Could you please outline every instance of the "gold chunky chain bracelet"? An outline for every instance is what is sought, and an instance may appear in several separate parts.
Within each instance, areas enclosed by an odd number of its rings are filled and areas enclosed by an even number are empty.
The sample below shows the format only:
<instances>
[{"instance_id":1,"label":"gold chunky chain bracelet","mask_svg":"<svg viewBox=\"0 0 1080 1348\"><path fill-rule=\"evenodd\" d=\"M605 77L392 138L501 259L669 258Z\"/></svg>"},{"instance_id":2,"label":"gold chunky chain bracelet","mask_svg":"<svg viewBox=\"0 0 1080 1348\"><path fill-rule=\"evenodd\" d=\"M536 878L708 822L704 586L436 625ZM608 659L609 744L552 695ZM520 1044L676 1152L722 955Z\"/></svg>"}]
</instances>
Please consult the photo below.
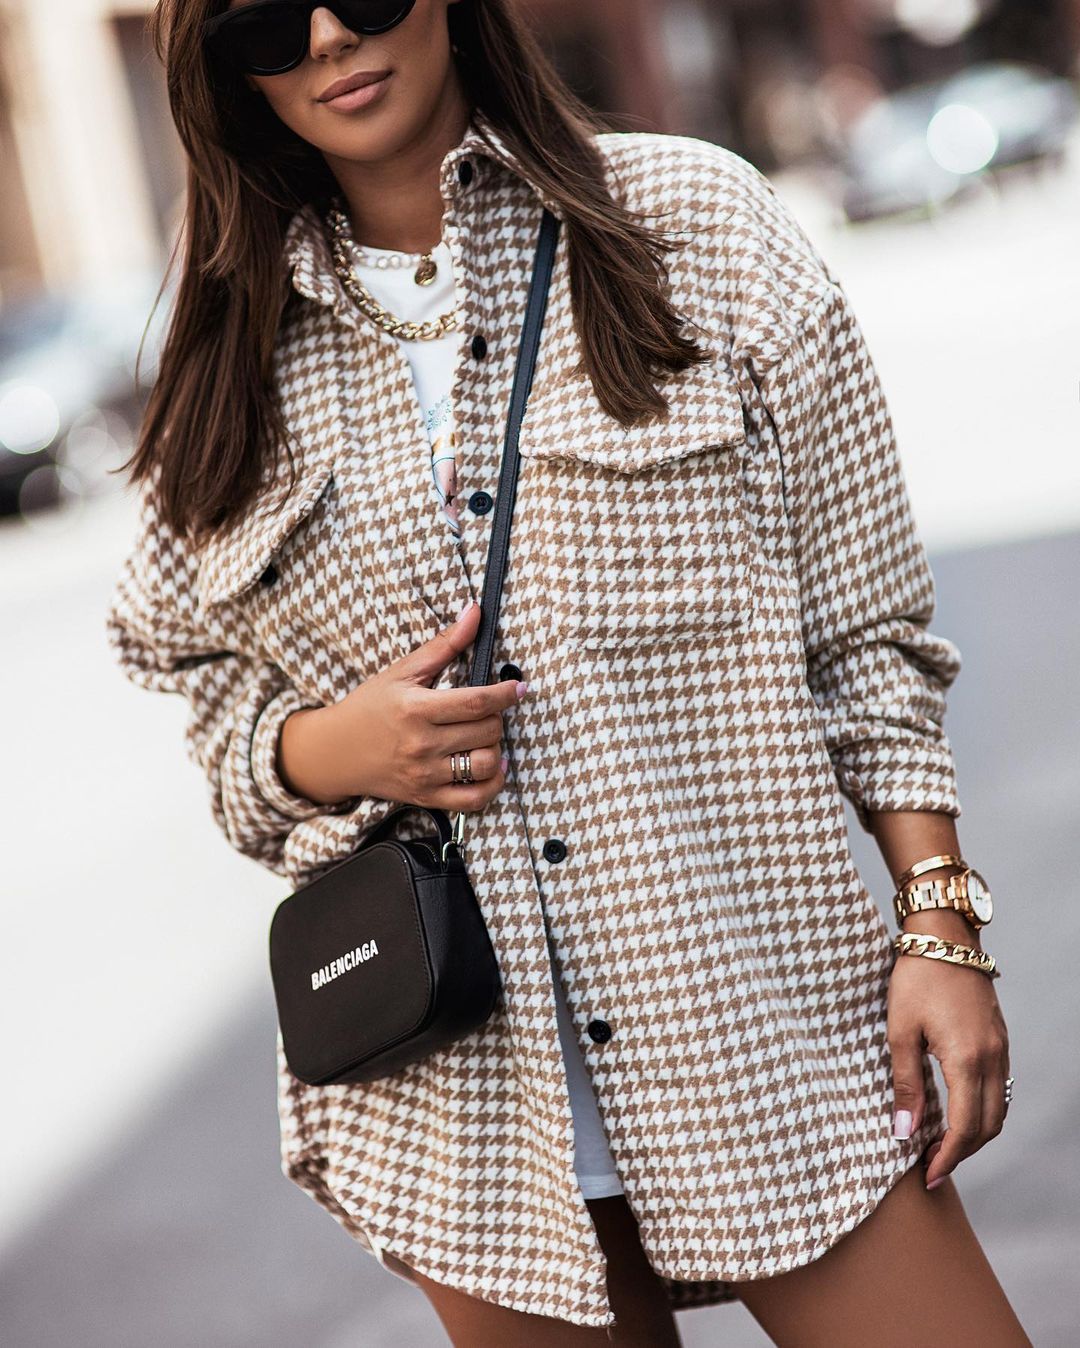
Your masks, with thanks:
<instances>
[{"instance_id":1,"label":"gold chunky chain bracelet","mask_svg":"<svg viewBox=\"0 0 1080 1348\"><path fill-rule=\"evenodd\" d=\"M914 932L905 932L896 937L893 943L899 953L926 957L977 969L992 979L1001 976L996 960L985 951L940 937Z\"/></svg>"}]
</instances>

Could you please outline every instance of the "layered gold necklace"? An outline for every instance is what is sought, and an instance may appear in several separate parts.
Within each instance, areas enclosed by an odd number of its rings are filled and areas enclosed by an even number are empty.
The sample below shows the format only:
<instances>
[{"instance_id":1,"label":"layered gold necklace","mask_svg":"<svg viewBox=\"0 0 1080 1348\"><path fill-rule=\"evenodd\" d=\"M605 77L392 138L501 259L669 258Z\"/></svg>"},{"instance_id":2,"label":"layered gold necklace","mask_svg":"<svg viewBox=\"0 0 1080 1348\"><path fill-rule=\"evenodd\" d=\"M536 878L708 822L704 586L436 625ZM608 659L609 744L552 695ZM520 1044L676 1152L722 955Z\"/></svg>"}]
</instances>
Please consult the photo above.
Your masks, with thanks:
<instances>
[{"instance_id":1,"label":"layered gold necklace","mask_svg":"<svg viewBox=\"0 0 1080 1348\"><path fill-rule=\"evenodd\" d=\"M352 236L350 224L339 197L333 197L327 215L327 220L331 233L331 247L334 269L343 286L360 311L385 331L405 340L435 340L461 328L461 310L455 308L433 319L418 323L399 318L384 306L358 278L350 262L350 250L360 250ZM437 273L437 266L431 253L420 254L414 278L418 285L430 284Z\"/></svg>"}]
</instances>

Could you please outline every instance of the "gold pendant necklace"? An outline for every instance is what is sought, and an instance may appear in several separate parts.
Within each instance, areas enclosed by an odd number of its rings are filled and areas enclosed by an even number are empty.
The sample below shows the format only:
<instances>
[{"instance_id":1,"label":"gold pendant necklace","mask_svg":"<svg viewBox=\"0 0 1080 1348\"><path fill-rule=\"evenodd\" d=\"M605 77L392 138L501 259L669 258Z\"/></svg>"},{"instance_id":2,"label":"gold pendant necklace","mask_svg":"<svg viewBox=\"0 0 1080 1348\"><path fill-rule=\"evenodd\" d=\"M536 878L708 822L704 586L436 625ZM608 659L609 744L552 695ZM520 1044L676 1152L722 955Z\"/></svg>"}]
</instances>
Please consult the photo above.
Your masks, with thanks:
<instances>
[{"instance_id":1,"label":"gold pendant necklace","mask_svg":"<svg viewBox=\"0 0 1080 1348\"><path fill-rule=\"evenodd\" d=\"M334 197L327 213L327 220L331 233L331 250L335 271L344 288L359 310L385 331L405 340L435 340L461 328L461 312L456 308L433 319L418 323L401 319L385 307L358 278L349 263L348 252L350 247L355 247L348 218L343 209L339 198ZM429 255L423 255L430 263L429 271L422 261L414 277L418 284L430 284L436 274L436 265Z\"/></svg>"},{"instance_id":2,"label":"gold pendant necklace","mask_svg":"<svg viewBox=\"0 0 1080 1348\"><path fill-rule=\"evenodd\" d=\"M350 238L348 244L358 261L362 264L378 270L395 270L410 266L415 267L413 278L416 284L422 286L430 285L438 273L438 266L431 252L421 253L410 253L394 250L379 250L363 247Z\"/></svg>"},{"instance_id":3,"label":"gold pendant necklace","mask_svg":"<svg viewBox=\"0 0 1080 1348\"><path fill-rule=\"evenodd\" d=\"M414 273L414 281L421 286L430 285L437 275L437 265L430 253L425 253L420 255L419 263Z\"/></svg>"}]
</instances>

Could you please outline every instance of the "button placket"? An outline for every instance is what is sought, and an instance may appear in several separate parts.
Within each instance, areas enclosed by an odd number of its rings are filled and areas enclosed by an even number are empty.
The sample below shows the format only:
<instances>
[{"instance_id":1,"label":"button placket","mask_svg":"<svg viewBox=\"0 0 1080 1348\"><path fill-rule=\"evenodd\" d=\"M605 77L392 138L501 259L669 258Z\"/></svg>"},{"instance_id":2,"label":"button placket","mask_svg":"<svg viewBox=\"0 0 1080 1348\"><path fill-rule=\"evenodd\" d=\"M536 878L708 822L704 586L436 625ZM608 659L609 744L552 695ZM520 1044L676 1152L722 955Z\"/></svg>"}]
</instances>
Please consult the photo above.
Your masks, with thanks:
<instances>
[{"instance_id":1,"label":"button placket","mask_svg":"<svg viewBox=\"0 0 1080 1348\"><path fill-rule=\"evenodd\" d=\"M472 255L462 256L463 273L476 301L467 318L467 329L482 340L483 358L468 361L468 373L473 382L463 385L463 394L473 395L468 405L455 401L459 428L467 430L471 458L467 466L468 478L459 469L458 478L461 498L468 506L468 526L463 533L468 569L478 587L482 585L495 514L509 400L528 285L527 265L521 281L520 297L502 319L509 341L491 343L483 334L492 330L491 316L497 307L506 305L506 295L499 296L497 305L489 290L499 282L490 278L483 284ZM472 237L471 247L481 247L478 236ZM511 522L511 543L513 547L514 526ZM513 584L508 573L507 584Z\"/></svg>"},{"instance_id":2,"label":"button placket","mask_svg":"<svg viewBox=\"0 0 1080 1348\"><path fill-rule=\"evenodd\" d=\"M491 443L486 426L478 423L479 410L487 406L485 387L497 388L497 370L466 358L453 394L456 426L459 438L458 479L458 499L462 507L462 561L475 586L478 598L483 583L494 515L495 495L503 442ZM476 326L485 298L478 293L479 283L469 258L462 258L461 279L469 293L466 329ZM461 453L462 445L468 452Z\"/></svg>"},{"instance_id":3,"label":"button placket","mask_svg":"<svg viewBox=\"0 0 1080 1348\"><path fill-rule=\"evenodd\" d=\"M466 410L479 400L471 393L471 381L482 376L477 364L472 358L470 336L482 327L482 299L473 258L464 246L474 232L463 231L460 222L462 210L477 209L479 203L472 199L482 178L471 158L465 156L447 165L442 187L445 204L442 235L452 255L458 294L458 306L461 318L461 343L458 349L451 391L457 441L455 453L460 537L453 537L440 512L440 521L443 525L441 546L452 554L451 563L457 586L453 596L457 606L447 610L446 621L452 621L460 607L469 600L478 597L483 571L475 572L470 556L471 534L484 522L481 514L459 509L470 500L468 480L474 468L472 455L477 447L477 430ZM481 544L486 548L486 530Z\"/></svg>"}]
</instances>

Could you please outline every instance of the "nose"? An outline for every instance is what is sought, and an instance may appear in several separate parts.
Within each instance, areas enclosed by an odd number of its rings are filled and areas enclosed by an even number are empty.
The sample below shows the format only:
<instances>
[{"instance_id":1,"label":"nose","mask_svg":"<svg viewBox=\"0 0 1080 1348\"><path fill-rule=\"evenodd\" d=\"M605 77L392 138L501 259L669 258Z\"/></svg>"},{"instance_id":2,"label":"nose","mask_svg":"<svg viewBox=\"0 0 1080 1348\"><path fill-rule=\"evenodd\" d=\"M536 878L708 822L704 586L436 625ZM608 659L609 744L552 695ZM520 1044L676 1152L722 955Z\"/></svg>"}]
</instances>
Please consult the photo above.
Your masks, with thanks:
<instances>
[{"instance_id":1,"label":"nose","mask_svg":"<svg viewBox=\"0 0 1080 1348\"><path fill-rule=\"evenodd\" d=\"M317 6L312 12L310 38L310 55L315 59L332 59L340 53L356 47L359 40L356 34L346 27L329 7Z\"/></svg>"}]
</instances>

